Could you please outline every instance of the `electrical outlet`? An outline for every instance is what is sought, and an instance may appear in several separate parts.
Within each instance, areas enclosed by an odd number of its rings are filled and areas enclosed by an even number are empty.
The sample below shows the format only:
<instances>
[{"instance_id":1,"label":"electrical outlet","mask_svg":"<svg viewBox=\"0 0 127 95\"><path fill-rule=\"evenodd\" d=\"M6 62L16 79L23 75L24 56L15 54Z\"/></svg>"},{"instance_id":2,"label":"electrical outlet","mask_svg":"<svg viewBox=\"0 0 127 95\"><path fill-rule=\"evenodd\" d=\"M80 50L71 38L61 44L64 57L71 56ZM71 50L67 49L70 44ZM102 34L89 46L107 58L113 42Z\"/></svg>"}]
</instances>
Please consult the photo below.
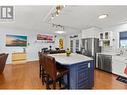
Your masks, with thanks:
<instances>
[{"instance_id":1,"label":"electrical outlet","mask_svg":"<svg viewBox=\"0 0 127 95\"><path fill-rule=\"evenodd\" d=\"M90 68L90 63L88 63L88 68Z\"/></svg>"}]
</instances>

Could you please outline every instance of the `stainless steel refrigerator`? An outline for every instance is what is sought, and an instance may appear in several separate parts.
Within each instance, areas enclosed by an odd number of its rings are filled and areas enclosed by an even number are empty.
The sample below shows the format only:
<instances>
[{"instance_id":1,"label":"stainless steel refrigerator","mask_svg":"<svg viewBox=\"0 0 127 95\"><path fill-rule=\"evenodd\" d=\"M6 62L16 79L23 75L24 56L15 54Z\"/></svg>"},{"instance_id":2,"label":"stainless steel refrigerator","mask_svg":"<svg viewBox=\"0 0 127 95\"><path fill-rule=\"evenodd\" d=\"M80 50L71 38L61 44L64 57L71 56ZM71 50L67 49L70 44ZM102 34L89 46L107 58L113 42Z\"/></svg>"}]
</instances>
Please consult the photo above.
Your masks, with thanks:
<instances>
[{"instance_id":1,"label":"stainless steel refrigerator","mask_svg":"<svg viewBox=\"0 0 127 95\"><path fill-rule=\"evenodd\" d=\"M82 43L81 50L82 54L86 55L87 56L95 58L96 54L96 53L101 52L101 47L99 47L99 39L97 38L84 38L86 39L82 39Z\"/></svg>"}]
</instances>

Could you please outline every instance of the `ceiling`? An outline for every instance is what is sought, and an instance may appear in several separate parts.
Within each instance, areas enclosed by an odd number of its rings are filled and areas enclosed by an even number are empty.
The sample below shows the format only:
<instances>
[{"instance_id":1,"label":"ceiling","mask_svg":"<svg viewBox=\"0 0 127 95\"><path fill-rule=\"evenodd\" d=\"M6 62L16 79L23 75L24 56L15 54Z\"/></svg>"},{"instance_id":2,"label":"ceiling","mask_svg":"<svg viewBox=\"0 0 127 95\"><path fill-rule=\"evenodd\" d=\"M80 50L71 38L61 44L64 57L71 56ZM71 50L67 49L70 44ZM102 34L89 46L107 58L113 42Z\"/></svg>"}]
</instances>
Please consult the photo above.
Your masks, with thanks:
<instances>
[{"instance_id":1,"label":"ceiling","mask_svg":"<svg viewBox=\"0 0 127 95\"><path fill-rule=\"evenodd\" d=\"M74 33L83 29L89 28L92 27L104 28L107 27L114 25L120 24L121 23L127 21L127 6L78 6L70 6L68 5L64 8L63 8L59 16L55 17L52 21L53 23L58 24L65 26L65 31L67 31L66 35L67 34ZM43 20L51 10L54 6L48 6L44 5L42 6L15 6L15 20L12 22L0 22L0 26L2 26L8 28L13 28L24 29L32 31L40 31L48 33L54 33L55 29L48 23L47 23ZM98 19L98 16L102 14L108 14L108 18L102 19Z\"/></svg>"},{"instance_id":2,"label":"ceiling","mask_svg":"<svg viewBox=\"0 0 127 95\"><path fill-rule=\"evenodd\" d=\"M127 10L127 6L67 6L69 7L65 7L62 11L61 16L59 16L53 21L56 23L60 23L64 25L73 27L81 29L88 28L93 26L101 28L103 28L107 26L114 25L118 24L122 22L127 21L127 12L123 10ZM98 19L98 16L102 14L107 14L109 15L108 18L102 19Z\"/></svg>"}]
</instances>

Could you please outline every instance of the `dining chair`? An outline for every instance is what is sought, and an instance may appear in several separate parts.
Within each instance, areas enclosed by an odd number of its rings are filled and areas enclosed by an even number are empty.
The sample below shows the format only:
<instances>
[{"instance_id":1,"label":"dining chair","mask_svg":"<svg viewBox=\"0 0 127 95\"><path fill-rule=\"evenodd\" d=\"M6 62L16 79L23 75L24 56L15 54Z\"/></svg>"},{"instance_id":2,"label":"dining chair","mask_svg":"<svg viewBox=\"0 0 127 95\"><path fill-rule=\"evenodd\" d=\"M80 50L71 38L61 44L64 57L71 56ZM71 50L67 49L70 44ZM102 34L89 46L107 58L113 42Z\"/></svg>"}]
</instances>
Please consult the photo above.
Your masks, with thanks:
<instances>
[{"instance_id":1,"label":"dining chair","mask_svg":"<svg viewBox=\"0 0 127 95\"><path fill-rule=\"evenodd\" d=\"M59 53L65 53L67 51L63 50L59 50L58 54Z\"/></svg>"},{"instance_id":2,"label":"dining chair","mask_svg":"<svg viewBox=\"0 0 127 95\"><path fill-rule=\"evenodd\" d=\"M63 75L67 75L67 82L66 86L69 90L69 70L66 68L64 67L63 69L62 67L58 69L56 65L56 62L54 57L49 56L45 56L45 58L46 62L44 66L47 74L46 78L47 84L46 83L46 88L49 88L49 82L48 84L50 78L52 80L53 88L54 89L56 89L56 82L59 82L60 84L59 86L61 86L61 81L63 81L61 79L65 76Z\"/></svg>"},{"instance_id":3,"label":"dining chair","mask_svg":"<svg viewBox=\"0 0 127 95\"><path fill-rule=\"evenodd\" d=\"M8 55L9 54L2 53L4 54L0 54L0 72L1 74L4 70L6 62Z\"/></svg>"},{"instance_id":4,"label":"dining chair","mask_svg":"<svg viewBox=\"0 0 127 95\"><path fill-rule=\"evenodd\" d=\"M5 55L5 53L1 53L0 56L3 55Z\"/></svg>"},{"instance_id":5,"label":"dining chair","mask_svg":"<svg viewBox=\"0 0 127 95\"><path fill-rule=\"evenodd\" d=\"M59 52L56 50L52 50L51 49L50 54L57 54Z\"/></svg>"}]
</instances>

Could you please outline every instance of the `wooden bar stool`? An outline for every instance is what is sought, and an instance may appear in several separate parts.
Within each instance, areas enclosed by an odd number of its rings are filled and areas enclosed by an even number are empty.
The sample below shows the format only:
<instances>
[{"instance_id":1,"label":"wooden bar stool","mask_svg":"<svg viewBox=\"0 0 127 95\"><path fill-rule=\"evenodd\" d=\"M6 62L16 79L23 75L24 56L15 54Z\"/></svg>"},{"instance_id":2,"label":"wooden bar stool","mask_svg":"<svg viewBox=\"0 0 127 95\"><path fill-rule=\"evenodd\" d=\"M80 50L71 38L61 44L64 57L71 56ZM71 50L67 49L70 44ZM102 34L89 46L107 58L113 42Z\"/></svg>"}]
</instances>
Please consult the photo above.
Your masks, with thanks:
<instances>
[{"instance_id":1,"label":"wooden bar stool","mask_svg":"<svg viewBox=\"0 0 127 95\"><path fill-rule=\"evenodd\" d=\"M49 88L49 82L48 84L50 78L52 80L53 88L54 89L56 89L56 83L58 80L61 86L61 79L65 76L63 75L67 75L67 87L69 90L69 70L68 69L64 67L65 68L60 67L62 68L57 68L55 58L50 56L45 56L45 62L46 62L44 66L46 71L47 76L46 79L47 81L46 88Z\"/></svg>"},{"instance_id":2,"label":"wooden bar stool","mask_svg":"<svg viewBox=\"0 0 127 95\"><path fill-rule=\"evenodd\" d=\"M7 60L8 54L3 53L1 54L0 55L0 72L1 74L4 70L5 66Z\"/></svg>"},{"instance_id":3,"label":"wooden bar stool","mask_svg":"<svg viewBox=\"0 0 127 95\"><path fill-rule=\"evenodd\" d=\"M41 52L38 52L39 62L39 77L41 78L42 73L42 69L41 58Z\"/></svg>"},{"instance_id":4,"label":"wooden bar stool","mask_svg":"<svg viewBox=\"0 0 127 95\"><path fill-rule=\"evenodd\" d=\"M39 75L42 80L42 84L44 85L46 76L46 73L44 68L45 60L44 56L45 54L41 52L38 52L39 58Z\"/></svg>"}]
</instances>

